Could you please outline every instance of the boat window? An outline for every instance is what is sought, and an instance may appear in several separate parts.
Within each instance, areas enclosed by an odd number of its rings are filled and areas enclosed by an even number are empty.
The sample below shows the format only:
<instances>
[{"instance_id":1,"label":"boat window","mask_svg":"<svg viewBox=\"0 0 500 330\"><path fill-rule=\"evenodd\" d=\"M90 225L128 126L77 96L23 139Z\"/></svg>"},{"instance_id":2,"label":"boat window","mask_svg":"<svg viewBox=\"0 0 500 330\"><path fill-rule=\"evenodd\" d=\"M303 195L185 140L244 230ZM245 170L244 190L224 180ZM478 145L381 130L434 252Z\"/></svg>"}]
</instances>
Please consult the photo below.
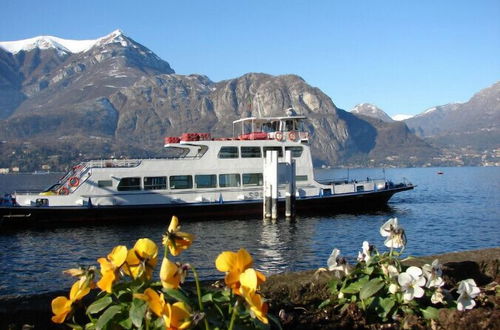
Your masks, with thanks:
<instances>
[{"instance_id":1,"label":"boat window","mask_svg":"<svg viewBox=\"0 0 500 330\"><path fill-rule=\"evenodd\" d=\"M117 189L119 191L126 191L141 190L141 178L139 177L125 177L127 178L122 178L119 183Z\"/></svg>"},{"instance_id":2,"label":"boat window","mask_svg":"<svg viewBox=\"0 0 500 330\"><path fill-rule=\"evenodd\" d=\"M292 131L297 130L296 120L286 120L285 123L285 131Z\"/></svg>"},{"instance_id":3,"label":"boat window","mask_svg":"<svg viewBox=\"0 0 500 330\"><path fill-rule=\"evenodd\" d=\"M98 187L112 187L112 180L98 180Z\"/></svg>"},{"instance_id":4,"label":"boat window","mask_svg":"<svg viewBox=\"0 0 500 330\"><path fill-rule=\"evenodd\" d=\"M217 180L216 175L197 175L196 174L195 179L196 188L213 188L217 187Z\"/></svg>"},{"instance_id":5,"label":"boat window","mask_svg":"<svg viewBox=\"0 0 500 330\"><path fill-rule=\"evenodd\" d=\"M278 151L278 157L283 157L283 151L282 147L277 147L279 146L273 147L274 146L269 146L267 147L263 147L264 153L264 157L268 156L266 154L266 153L268 150L273 151L275 150Z\"/></svg>"},{"instance_id":6,"label":"boat window","mask_svg":"<svg viewBox=\"0 0 500 330\"><path fill-rule=\"evenodd\" d=\"M308 176L306 175L296 175L296 181L306 181L308 180Z\"/></svg>"},{"instance_id":7,"label":"boat window","mask_svg":"<svg viewBox=\"0 0 500 330\"><path fill-rule=\"evenodd\" d=\"M239 157L238 152L238 147L232 147L226 146L228 147L221 147L220 152L219 150L218 158L226 159L227 158L237 158Z\"/></svg>"},{"instance_id":8,"label":"boat window","mask_svg":"<svg viewBox=\"0 0 500 330\"><path fill-rule=\"evenodd\" d=\"M243 186L262 186L263 182L263 177L262 173L243 173L242 176Z\"/></svg>"},{"instance_id":9,"label":"boat window","mask_svg":"<svg viewBox=\"0 0 500 330\"><path fill-rule=\"evenodd\" d=\"M163 176L161 177L144 177L144 190L162 190L167 189L167 178Z\"/></svg>"},{"instance_id":10,"label":"boat window","mask_svg":"<svg viewBox=\"0 0 500 330\"><path fill-rule=\"evenodd\" d=\"M219 186L222 187L239 187L240 185L240 175L238 174L220 174L219 177Z\"/></svg>"},{"instance_id":11,"label":"boat window","mask_svg":"<svg viewBox=\"0 0 500 330\"><path fill-rule=\"evenodd\" d=\"M295 158L299 158L301 156L303 149L303 147L301 146L289 146L284 148L286 149L284 150L291 150L292 156L293 157Z\"/></svg>"},{"instance_id":12,"label":"boat window","mask_svg":"<svg viewBox=\"0 0 500 330\"><path fill-rule=\"evenodd\" d=\"M192 176L190 175L178 175L176 176L170 176L169 178L170 188L173 189L189 189L193 187Z\"/></svg>"},{"instance_id":13,"label":"boat window","mask_svg":"<svg viewBox=\"0 0 500 330\"><path fill-rule=\"evenodd\" d=\"M253 146L255 147L241 147L241 157L244 158L260 158L261 156L261 148L259 147Z\"/></svg>"}]
</instances>

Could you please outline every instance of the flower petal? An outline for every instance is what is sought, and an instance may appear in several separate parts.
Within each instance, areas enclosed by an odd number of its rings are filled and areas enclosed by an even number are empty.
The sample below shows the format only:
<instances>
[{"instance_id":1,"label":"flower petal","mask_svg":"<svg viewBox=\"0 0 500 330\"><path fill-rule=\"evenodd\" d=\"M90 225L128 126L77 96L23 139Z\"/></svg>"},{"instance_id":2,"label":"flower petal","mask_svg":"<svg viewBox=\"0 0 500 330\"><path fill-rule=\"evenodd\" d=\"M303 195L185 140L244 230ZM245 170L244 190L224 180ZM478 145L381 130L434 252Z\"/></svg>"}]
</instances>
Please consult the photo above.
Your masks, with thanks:
<instances>
[{"instance_id":1,"label":"flower petal","mask_svg":"<svg viewBox=\"0 0 500 330\"><path fill-rule=\"evenodd\" d=\"M179 267L175 263L171 261L164 257L163 259L160 271L160 279L163 287L169 289L178 289L180 285L181 279L181 275L179 271Z\"/></svg>"},{"instance_id":2,"label":"flower petal","mask_svg":"<svg viewBox=\"0 0 500 330\"><path fill-rule=\"evenodd\" d=\"M253 260L250 254L245 249L241 248L237 253L237 263L236 267L238 268L240 272L242 272L246 269L252 266L253 262Z\"/></svg>"},{"instance_id":3,"label":"flower petal","mask_svg":"<svg viewBox=\"0 0 500 330\"><path fill-rule=\"evenodd\" d=\"M177 329L184 329L189 327L191 323L190 316L190 307L183 302L176 302L171 306L170 323L170 327Z\"/></svg>"},{"instance_id":4,"label":"flower petal","mask_svg":"<svg viewBox=\"0 0 500 330\"><path fill-rule=\"evenodd\" d=\"M231 251L225 251L220 254L219 255L216 260L216 267L219 271L224 272L228 272L229 270L234 268L236 261L236 253L235 253Z\"/></svg>"},{"instance_id":5,"label":"flower petal","mask_svg":"<svg viewBox=\"0 0 500 330\"><path fill-rule=\"evenodd\" d=\"M258 280L256 271L252 268L251 268L244 270L246 271L240 274L239 280L241 284L241 286L243 286L248 289L254 291L256 291L258 286Z\"/></svg>"},{"instance_id":6,"label":"flower petal","mask_svg":"<svg viewBox=\"0 0 500 330\"><path fill-rule=\"evenodd\" d=\"M71 308L72 302L68 299L66 297L60 296L52 300L51 305L52 311L55 315L52 317L52 321L59 324L64 322L66 318L66 317L71 310Z\"/></svg>"},{"instance_id":7,"label":"flower petal","mask_svg":"<svg viewBox=\"0 0 500 330\"><path fill-rule=\"evenodd\" d=\"M171 221L168 228L168 232L175 232L179 230L179 221L177 217L176 216L172 216Z\"/></svg>"},{"instance_id":8,"label":"flower petal","mask_svg":"<svg viewBox=\"0 0 500 330\"><path fill-rule=\"evenodd\" d=\"M143 238L138 240L134 246L134 249L136 253L140 258L145 259L152 259L157 257L158 249L158 248L155 242L148 238Z\"/></svg>"},{"instance_id":9,"label":"flower petal","mask_svg":"<svg viewBox=\"0 0 500 330\"><path fill-rule=\"evenodd\" d=\"M113 265L113 266L117 268L121 266L125 261L127 257L127 253L128 253L126 246L120 245L115 247L112 251L107 257L107 258Z\"/></svg>"},{"instance_id":10,"label":"flower petal","mask_svg":"<svg viewBox=\"0 0 500 330\"><path fill-rule=\"evenodd\" d=\"M411 275L407 273L402 273L398 275L398 282L401 287L405 288L409 286L412 283L413 279Z\"/></svg>"}]
</instances>

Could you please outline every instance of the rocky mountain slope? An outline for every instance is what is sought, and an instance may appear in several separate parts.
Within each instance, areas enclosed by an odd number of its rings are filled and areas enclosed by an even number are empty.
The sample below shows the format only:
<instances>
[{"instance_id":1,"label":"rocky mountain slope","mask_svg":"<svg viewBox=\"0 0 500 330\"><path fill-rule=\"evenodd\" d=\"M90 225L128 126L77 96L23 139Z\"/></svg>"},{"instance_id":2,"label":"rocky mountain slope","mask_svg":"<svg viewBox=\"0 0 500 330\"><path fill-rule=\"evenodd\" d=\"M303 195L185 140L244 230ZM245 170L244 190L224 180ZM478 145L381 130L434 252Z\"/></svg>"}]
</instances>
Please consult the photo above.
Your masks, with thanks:
<instances>
[{"instance_id":1,"label":"rocky mountain slope","mask_svg":"<svg viewBox=\"0 0 500 330\"><path fill-rule=\"evenodd\" d=\"M493 85L478 92L468 101L464 103L453 103L432 108L420 114L405 121L409 128L418 135L422 137L428 138L438 144L445 146L464 147L468 146L478 150L491 149L500 148L500 81Z\"/></svg>"},{"instance_id":2,"label":"rocky mountain slope","mask_svg":"<svg viewBox=\"0 0 500 330\"><path fill-rule=\"evenodd\" d=\"M0 140L4 140L0 147L0 167L8 167L17 163L23 170L32 170L44 163L50 163L53 169L88 158L127 157L154 157L162 155L163 136L175 136L187 131L211 132L213 136L230 136L232 132L232 121L245 116L258 115L282 115L284 110L290 107L310 118L309 129L312 134L313 156L317 165L326 164L339 165L347 159L363 158L381 146L381 124L357 117L337 108L331 99L320 90L309 85L300 77L293 75L274 76L258 73L250 73L234 79L216 82L203 75L177 75L167 62L118 30L107 36L83 43L51 37L40 37L14 43L0 43ZM390 149L402 143L408 145L415 141L411 133L396 129L397 138L387 139L382 148Z\"/></svg>"}]
</instances>

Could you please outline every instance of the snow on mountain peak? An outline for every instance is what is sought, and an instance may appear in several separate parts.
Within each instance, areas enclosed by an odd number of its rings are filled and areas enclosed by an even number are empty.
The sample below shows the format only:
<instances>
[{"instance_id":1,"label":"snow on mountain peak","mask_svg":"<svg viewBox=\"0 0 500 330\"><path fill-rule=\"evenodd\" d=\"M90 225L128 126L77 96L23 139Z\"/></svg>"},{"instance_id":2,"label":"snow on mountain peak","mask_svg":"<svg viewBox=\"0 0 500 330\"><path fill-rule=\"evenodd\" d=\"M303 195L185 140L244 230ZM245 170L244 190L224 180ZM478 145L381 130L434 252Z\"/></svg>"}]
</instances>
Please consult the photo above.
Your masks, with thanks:
<instances>
[{"instance_id":1,"label":"snow on mountain peak","mask_svg":"<svg viewBox=\"0 0 500 330\"><path fill-rule=\"evenodd\" d=\"M1 48L11 53L15 54L21 51L29 51L36 48L43 49L48 49L52 48L61 53L77 53L84 52L97 45L101 46L109 43L118 42L125 47L129 45L126 38L121 30L118 29L105 36L97 39L89 40L76 40L64 39L53 36L40 36L32 38L14 41L4 41L0 42L0 48Z\"/></svg>"},{"instance_id":2,"label":"snow on mountain peak","mask_svg":"<svg viewBox=\"0 0 500 330\"><path fill-rule=\"evenodd\" d=\"M401 114L397 114L392 117L393 120L398 121L403 121L410 118L414 117L413 115Z\"/></svg>"}]
</instances>

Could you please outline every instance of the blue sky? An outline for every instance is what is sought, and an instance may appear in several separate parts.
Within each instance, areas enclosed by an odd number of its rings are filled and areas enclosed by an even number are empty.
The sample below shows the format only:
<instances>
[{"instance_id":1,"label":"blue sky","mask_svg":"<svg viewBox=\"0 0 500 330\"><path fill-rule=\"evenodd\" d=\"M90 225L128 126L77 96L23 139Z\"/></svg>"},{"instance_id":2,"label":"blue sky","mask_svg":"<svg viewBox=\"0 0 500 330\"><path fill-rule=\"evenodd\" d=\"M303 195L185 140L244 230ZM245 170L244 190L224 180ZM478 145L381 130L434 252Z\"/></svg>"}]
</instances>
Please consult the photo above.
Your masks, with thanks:
<instances>
[{"instance_id":1,"label":"blue sky","mask_svg":"<svg viewBox=\"0 0 500 330\"><path fill-rule=\"evenodd\" d=\"M352 1L262 1L258 0L208 1L188 0L184 1L72 0L61 1L1 0L0 41L7 41L23 39L41 35L52 35L67 39L94 39L105 35L119 28L127 35L149 48L166 61L180 74L200 73L215 81L234 78L249 72L263 72L276 75L293 73L302 77L309 83L329 95L338 107L349 110L358 103L371 102L391 115L420 113L430 107L456 101L467 101L474 93L500 80L500 0L463 1L459 0L382 1L378 0Z\"/></svg>"}]
</instances>

